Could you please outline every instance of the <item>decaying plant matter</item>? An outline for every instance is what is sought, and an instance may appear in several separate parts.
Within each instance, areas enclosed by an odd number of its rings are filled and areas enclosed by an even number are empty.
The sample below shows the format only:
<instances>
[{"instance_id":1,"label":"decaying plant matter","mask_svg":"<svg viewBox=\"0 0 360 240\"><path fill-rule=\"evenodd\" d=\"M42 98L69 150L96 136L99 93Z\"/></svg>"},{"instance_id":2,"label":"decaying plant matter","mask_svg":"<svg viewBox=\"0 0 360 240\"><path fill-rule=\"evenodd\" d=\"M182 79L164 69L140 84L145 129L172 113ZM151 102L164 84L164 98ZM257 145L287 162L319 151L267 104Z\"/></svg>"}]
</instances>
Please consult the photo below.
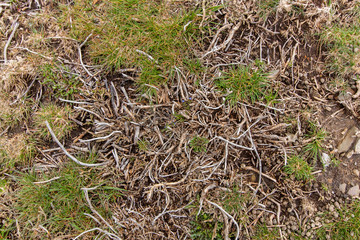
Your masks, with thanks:
<instances>
[{"instance_id":1,"label":"decaying plant matter","mask_svg":"<svg viewBox=\"0 0 360 240\"><path fill-rule=\"evenodd\" d=\"M324 108L331 108L340 102L349 113L357 118L358 94L346 92L342 85L330 84L334 75L329 65L335 52L329 51L331 40L321 37L321 30L329 28L336 18L342 19L357 5L351 2L330 4L316 0L204 1L161 1L157 3L137 2L143 11L150 9L153 15L139 19L133 16L144 16L135 8L131 8L132 19L121 19L134 28L124 28L134 35L144 28L149 39L160 34L154 30L162 29L160 41L177 39L182 46L167 55L151 54L153 41L147 45L140 41L129 40L134 46L112 52L112 56L122 53L131 59L127 64L103 56L103 50L96 44L105 40L114 23L106 23L107 8L117 2L93 1L83 3L32 1L0 4L0 12L3 16L0 35L3 60L1 64L0 100L10 104L0 104L0 143L21 137L32 144L31 157L22 162L10 154L8 148L0 146L0 171L5 174L4 200L0 200L0 227L8 238L64 238L85 239L100 236L111 239L205 239L211 235L211 239L263 239L271 235L275 239L289 239L293 237L317 237L316 228L310 227L317 214L330 201L326 192L315 185L317 176L324 173L320 154L330 151L318 120ZM45 220L48 213L35 203L42 217L37 221L18 210L28 206L23 200L12 206L10 202L18 196L30 196L23 189L29 184L17 184L20 177L12 171L35 174L30 180L36 186L30 191L52 189L48 186L61 179L62 170L70 161L84 179L74 191L81 194L82 206L88 219L83 228L61 228L62 219ZM85 12L95 26L81 25L73 8L78 7ZM353 78L357 68L349 69L340 77L356 88ZM50 107L55 118L44 117ZM179 21L186 11L192 12L184 17L188 22ZM171 17L178 17L175 22L178 26L171 25ZM177 56L182 49L186 49L186 56ZM50 196L45 206L54 206ZM184 31L173 35L173 28ZM136 60L142 61L132 66L126 66ZM318 219L316 227L321 228L323 223ZM167 14L161 15L155 11L160 9ZM11 168L4 163L12 161ZM96 189L103 189L102 196ZM315 141L316 149L310 148Z\"/></svg>"}]
</instances>

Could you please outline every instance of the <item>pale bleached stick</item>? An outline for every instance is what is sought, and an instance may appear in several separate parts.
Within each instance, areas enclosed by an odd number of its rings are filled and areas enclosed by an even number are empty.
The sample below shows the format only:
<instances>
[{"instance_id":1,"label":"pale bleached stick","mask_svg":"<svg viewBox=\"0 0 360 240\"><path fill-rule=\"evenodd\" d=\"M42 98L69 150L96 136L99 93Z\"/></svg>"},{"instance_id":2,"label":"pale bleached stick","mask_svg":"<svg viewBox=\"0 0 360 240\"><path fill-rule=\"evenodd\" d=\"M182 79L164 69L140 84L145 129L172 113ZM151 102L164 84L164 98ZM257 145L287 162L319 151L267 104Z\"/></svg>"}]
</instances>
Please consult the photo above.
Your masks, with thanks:
<instances>
[{"instance_id":1,"label":"pale bleached stick","mask_svg":"<svg viewBox=\"0 0 360 240\"><path fill-rule=\"evenodd\" d=\"M16 31L19 26L19 24L17 21L14 25L13 30L7 41L3 51L4 57L4 62L6 65L7 61L7 50L14 36Z\"/></svg>"},{"instance_id":2,"label":"pale bleached stick","mask_svg":"<svg viewBox=\"0 0 360 240\"><path fill-rule=\"evenodd\" d=\"M98 187L93 187L95 188L81 188L82 191L83 189L85 196L85 197L88 203L89 207L93 213L97 215L114 233L117 233L113 228L96 210L92 205L89 197L88 192L90 190L94 190Z\"/></svg>"},{"instance_id":3,"label":"pale bleached stick","mask_svg":"<svg viewBox=\"0 0 360 240\"><path fill-rule=\"evenodd\" d=\"M60 142L57 138L50 126L49 122L47 121L45 121L46 126L48 129L53 139L63 151L65 154L67 156L76 163L82 166L91 167L102 166L108 164L108 162L93 164L84 163L78 160L68 152L65 148Z\"/></svg>"},{"instance_id":4,"label":"pale bleached stick","mask_svg":"<svg viewBox=\"0 0 360 240\"><path fill-rule=\"evenodd\" d=\"M237 233L235 239L235 240L239 239L240 229L239 225L238 224L234 218L233 216L232 216L228 213L220 206L217 204L206 199L207 202L216 207L223 213L232 220L234 224L235 224L237 229Z\"/></svg>"},{"instance_id":5,"label":"pale bleached stick","mask_svg":"<svg viewBox=\"0 0 360 240\"><path fill-rule=\"evenodd\" d=\"M61 178L62 177L55 177L51 179L45 181L33 182L33 184L41 184L50 182Z\"/></svg>"},{"instance_id":6,"label":"pale bleached stick","mask_svg":"<svg viewBox=\"0 0 360 240\"><path fill-rule=\"evenodd\" d=\"M120 238L114 234L108 232L100 228L93 228L88 230L87 230L83 232L74 238L73 240L75 240L87 233L95 231L97 231L101 232L105 234L110 238L112 239L121 240L121 238Z\"/></svg>"}]
</instances>

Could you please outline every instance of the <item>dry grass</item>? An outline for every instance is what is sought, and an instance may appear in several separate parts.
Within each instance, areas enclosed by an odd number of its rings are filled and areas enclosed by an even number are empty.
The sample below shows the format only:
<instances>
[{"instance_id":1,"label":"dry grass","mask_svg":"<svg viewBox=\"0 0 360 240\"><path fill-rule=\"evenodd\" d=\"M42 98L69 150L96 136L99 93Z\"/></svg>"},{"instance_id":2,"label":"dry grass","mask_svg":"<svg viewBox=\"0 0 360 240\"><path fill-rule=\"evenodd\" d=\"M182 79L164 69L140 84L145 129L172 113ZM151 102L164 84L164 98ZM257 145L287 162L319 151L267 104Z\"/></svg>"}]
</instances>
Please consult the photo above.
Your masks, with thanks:
<instances>
[{"instance_id":1,"label":"dry grass","mask_svg":"<svg viewBox=\"0 0 360 240\"><path fill-rule=\"evenodd\" d=\"M289 233L289 222L297 221L305 226L321 208L321 194L312 182L302 182L313 177L312 171L323 170L318 158L320 153L329 151L322 142L326 136L309 133L309 122L316 123L326 96L340 89L326 88L327 81L334 80L324 61L335 56L330 47L322 48L318 33L321 27L330 31L331 15L325 2L319 7L315 1L226 1L223 6L220 1L159 1L127 0L123 1L80 1L73 4L44 2L45 6L38 12L33 4L30 15L21 10L12 13L7 9L1 22L0 38L6 41L11 30L5 21L14 22L13 16L19 16L20 27L8 51L9 63L1 65L0 96L0 128L5 131L0 137L3 171L16 170L15 181L6 175L4 186L16 189L17 195L6 192L8 201L17 201L17 208L6 206L5 214L1 215L0 236L31 238L73 238L82 233L85 239L97 236L112 239L183 239L187 238L202 239L261 239L308 235L316 237L316 233L311 227ZM91 168L69 165L64 151L83 162L105 162L104 166ZM64 146L62 150L53 145L44 121L50 122L51 128ZM352 4L334 5L335 16L347 17L339 9L351 9ZM37 156L32 158L29 139L43 139L36 142ZM298 156L305 168L293 162L289 156ZM23 163L7 167L8 159ZM25 1L18 1L17 10L26 7ZM317 79L326 77L326 81L320 86ZM326 44L333 44L334 40L325 39ZM312 207L300 207L299 202ZM10 221L15 215L18 223Z\"/></svg>"}]
</instances>

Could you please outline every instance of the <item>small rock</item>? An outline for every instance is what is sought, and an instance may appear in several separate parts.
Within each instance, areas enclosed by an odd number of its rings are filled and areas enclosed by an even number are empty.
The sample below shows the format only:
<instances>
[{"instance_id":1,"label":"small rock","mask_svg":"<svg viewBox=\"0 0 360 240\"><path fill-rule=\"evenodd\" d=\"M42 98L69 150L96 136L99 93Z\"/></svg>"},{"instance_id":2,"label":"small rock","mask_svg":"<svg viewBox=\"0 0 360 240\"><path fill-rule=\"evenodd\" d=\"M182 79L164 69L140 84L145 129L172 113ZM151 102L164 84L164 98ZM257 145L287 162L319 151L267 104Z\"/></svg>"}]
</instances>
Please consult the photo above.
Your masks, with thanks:
<instances>
[{"instance_id":1,"label":"small rock","mask_svg":"<svg viewBox=\"0 0 360 240\"><path fill-rule=\"evenodd\" d=\"M346 191L346 188L347 184L345 183L339 185L339 190L343 193L347 192Z\"/></svg>"},{"instance_id":2,"label":"small rock","mask_svg":"<svg viewBox=\"0 0 360 240\"><path fill-rule=\"evenodd\" d=\"M324 167L325 168L326 168L330 165L331 161L331 160L330 156L326 153L323 152L321 158L322 163Z\"/></svg>"},{"instance_id":3,"label":"small rock","mask_svg":"<svg viewBox=\"0 0 360 240\"><path fill-rule=\"evenodd\" d=\"M351 151L349 151L346 155L347 158L349 159L353 156L354 152L352 149Z\"/></svg>"},{"instance_id":4,"label":"small rock","mask_svg":"<svg viewBox=\"0 0 360 240\"><path fill-rule=\"evenodd\" d=\"M334 205L336 208L340 209L341 206L340 205L338 202L335 202Z\"/></svg>"},{"instance_id":5,"label":"small rock","mask_svg":"<svg viewBox=\"0 0 360 240\"><path fill-rule=\"evenodd\" d=\"M359 170L356 169L353 171L356 176L359 177L360 175L360 174Z\"/></svg>"},{"instance_id":6,"label":"small rock","mask_svg":"<svg viewBox=\"0 0 360 240\"><path fill-rule=\"evenodd\" d=\"M335 211L335 212L332 213L334 217L334 218L338 218L339 217L339 213Z\"/></svg>"},{"instance_id":7,"label":"small rock","mask_svg":"<svg viewBox=\"0 0 360 240\"><path fill-rule=\"evenodd\" d=\"M352 95L350 91L345 91L341 93L338 95L338 100L342 102L350 101L352 97Z\"/></svg>"},{"instance_id":8,"label":"small rock","mask_svg":"<svg viewBox=\"0 0 360 240\"><path fill-rule=\"evenodd\" d=\"M348 190L348 195L353 196L351 197L359 196L360 191L359 186L360 185L356 185L352 187Z\"/></svg>"},{"instance_id":9,"label":"small rock","mask_svg":"<svg viewBox=\"0 0 360 240\"><path fill-rule=\"evenodd\" d=\"M341 153L347 152L351 147L353 143L355 140L354 135L360 130L356 127L354 126L348 130L344 138L338 146L338 152Z\"/></svg>"},{"instance_id":10,"label":"small rock","mask_svg":"<svg viewBox=\"0 0 360 240\"><path fill-rule=\"evenodd\" d=\"M360 139L358 140L357 141L355 147L355 154L360 154Z\"/></svg>"},{"instance_id":11,"label":"small rock","mask_svg":"<svg viewBox=\"0 0 360 240\"><path fill-rule=\"evenodd\" d=\"M334 205L330 205L329 208L330 213L331 212L335 211L335 209Z\"/></svg>"}]
</instances>

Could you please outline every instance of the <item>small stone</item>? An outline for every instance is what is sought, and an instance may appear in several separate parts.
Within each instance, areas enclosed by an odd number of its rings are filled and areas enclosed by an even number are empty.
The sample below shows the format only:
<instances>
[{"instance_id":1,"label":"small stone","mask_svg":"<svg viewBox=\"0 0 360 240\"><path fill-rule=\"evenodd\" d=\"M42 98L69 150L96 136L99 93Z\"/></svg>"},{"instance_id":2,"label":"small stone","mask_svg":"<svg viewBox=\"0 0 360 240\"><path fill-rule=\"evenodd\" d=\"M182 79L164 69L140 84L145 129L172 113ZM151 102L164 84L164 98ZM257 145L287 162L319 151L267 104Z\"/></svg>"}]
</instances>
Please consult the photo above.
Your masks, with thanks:
<instances>
[{"instance_id":1,"label":"small stone","mask_svg":"<svg viewBox=\"0 0 360 240\"><path fill-rule=\"evenodd\" d=\"M296 225L292 225L291 228L292 231L294 231L298 230L298 226Z\"/></svg>"},{"instance_id":2,"label":"small stone","mask_svg":"<svg viewBox=\"0 0 360 240\"><path fill-rule=\"evenodd\" d=\"M336 209L335 208L334 205L330 205L329 207L329 211L332 212Z\"/></svg>"},{"instance_id":3,"label":"small stone","mask_svg":"<svg viewBox=\"0 0 360 240\"><path fill-rule=\"evenodd\" d=\"M334 95L330 95L332 94L328 95L327 97L329 100L333 100L334 99Z\"/></svg>"},{"instance_id":4,"label":"small stone","mask_svg":"<svg viewBox=\"0 0 360 240\"><path fill-rule=\"evenodd\" d=\"M347 192L346 191L346 188L347 184L345 183L341 184L340 183L339 190L343 193Z\"/></svg>"},{"instance_id":5,"label":"small stone","mask_svg":"<svg viewBox=\"0 0 360 240\"><path fill-rule=\"evenodd\" d=\"M355 147L355 154L360 154L360 139L358 140L357 141Z\"/></svg>"},{"instance_id":6,"label":"small stone","mask_svg":"<svg viewBox=\"0 0 360 240\"><path fill-rule=\"evenodd\" d=\"M346 154L346 156L349 160L354 154L354 151L352 150L350 151Z\"/></svg>"},{"instance_id":7,"label":"small stone","mask_svg":"<svg viewBox=\"0 0 360 240\"><path fill-rule=\"evenodd\" d=\"M338 96L338 99L343 102L344 102L348 101L352 99L352 95L354 95L350 92L352 91L343 91L345 92L341 92Z\"/></svg>"},{"instance_id":8,"label":"small stone","mask_svg":"<svg viewBox=\"0 0 360 240\"><path fill-rule=\"evenodd\" d=\"M353 171L356 176L359 177L360 173L359 170L356 169Z\"/></svg>"},{"instance_id":9,"label":"small stone","mask_svg":"<svg viewBox=\"0 0 360 240\"><path fill-rule=\"evenodd\" d=\"M326 168L330 165L331 161L331 160L330 156L326 153L322 153L321 160L324 167L325 168Z\"/></svg>"},{"instance_id":10,"label":"small stone","mask_svg":"<svg viewBox=\"0 0 360 240\"><path fill-rule=\"evenodd\" d=\"M336 211L332 213L334 217L334 218L338 218L339 216L338 211L337 213Z\"/></svg>"},{"instance_id":11,"label":"small stone","mask_svg":"<svg viewBox=\"0 0 360 240\"><path fill-rule=\"evenodd\" d=\"M335 202L334 205L337 209L340 209L341 207L339 203L337 202Z\"/></svg>"},{"instance_id":12,"label":"small stone","mask_svg":"<svg viewBox=\"0 0 360 240\"><path fill-rule=\"evenodd\" d=\"M340 143L338 146L338 152L341 153L347 152L351 147L352 145L355 140L354 135L360 130L356 127L354 126L348 130L344 138Z\"/></svg>"},{"instance_id":13,"label":"small stone","mask_svg":"<svg viewBox=\"0 0 360 240\"><path fill-rule=\"evenodd\" d=\"M359 196L360 191L359 186L360 185L356 185L352 187L348 190L348 195L353 196L351 197Z\"/></svg>"}]
</instances>

